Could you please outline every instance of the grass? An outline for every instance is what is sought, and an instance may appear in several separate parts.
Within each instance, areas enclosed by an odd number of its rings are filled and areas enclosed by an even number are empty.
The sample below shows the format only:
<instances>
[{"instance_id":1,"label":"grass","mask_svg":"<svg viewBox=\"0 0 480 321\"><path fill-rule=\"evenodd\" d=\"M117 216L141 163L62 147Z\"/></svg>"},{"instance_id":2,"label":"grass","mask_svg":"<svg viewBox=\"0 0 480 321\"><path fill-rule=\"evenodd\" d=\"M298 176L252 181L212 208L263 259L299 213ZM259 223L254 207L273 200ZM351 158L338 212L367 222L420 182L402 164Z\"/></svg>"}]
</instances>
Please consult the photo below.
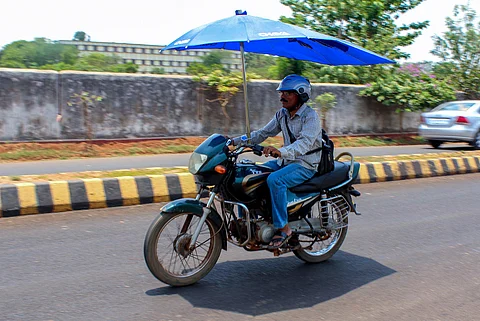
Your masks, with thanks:
<instances>
[{"instance_id":1,"label":"grass","mask_svg":"<svg viewBox=\"0 0 480 321\"><path fill-rule=\"evenodd\" d=\"M53 144L43 143L18 143L12 142L0 144L0 162L12 162L57 159L68 159L94 157L111 157L164 154L175 153L190 153L206 138L197 138L124 143L120 142L95 143L91 144L83 143L57 143ZM173 173L185 173L189 171L184 167L169 168L132 169L101 172L97 171L72 173L64 173L44 175L0 176L0 184L6 184L14 182L31 182L78 179L132 176L159 175ZM332 139L337 147L406 145L421 144L425 143L419 136L408 136L391 138L373 137L341 137ZM433 158L432 154L428 155L413 155L389 157L381 157L377 156L356 158L354 159L361 162L378 162L397 159L401 160ZM263 145L272 145L278 148L282 146L283 140L279 137L266 139ZM439 157L453 157L466 156L462 152L443 154Z\"/></svg>"},{"instance_id":2,"label":"grass","mask_svg":"<svg viewBox=\"0 0 480 321\"><path fill-rule=\"evenodd\" d=\"M68 159L77 156L76 152L67 151L69 150L62 151L46 149L40 150L23 150L13 151L6 153L0 153L0 160L5 161L31 160L46 159Z\"/></svg>"},{"instance_id":3,"label":"grass","mask_svg":"<svg viewBox=\"0 0 480 321\"><path fill-rule=\"evenodd\" d=\"M12 176L9 177L5 176L0 176L0 184L7 184L13 182L38 182L47 181L70 180L80 179L101 178L108 178L132 176L162 175L176 173L188 173L188 169L185 167L175 167L171 168L158 168L136 169L119 170L102 172L100 171L75 172L69 173L63 173L43 175L34 175Z\"/></svg>"},{"instance_id":4,"label":"grass","mask_svg":"<svg viewBox=\"0 0 480 321\"><path fill-rule=\"evenodd\" d=\"M165 168L139 169L121 170L105 172L100 173L101 177L115 177L136 176L159 175L175 173L188 173L188 169L185 167L174 167L172 168ZM81 178L85 178L83 175ZM78 174L81 175L83 174Z\"/></svg>"},{"instance_id":5,"label":"grass","mask_svg":"<svg viewBox=\"0 0 480 321\"><path fill-rule=\"evenodd\" d=\"M0 144L0 162L10 162L61 159L64 160L77 158L104 157L112 157L146 155L166 154L177 153L191 153L205 138L192 138L190 139L164 140L124 143L120 142L100 143L58 143L54 144L42 143L19 143L11 142L4 144ZM422 139L416 136L407 136L396 138L368 137L347 137L333 138L336 147L379 146L421 144L425 143ZM272 145L278 148L282 146L283 140L279 137L274 137L266 140L263 145Z\"/></svg>"},{"instance_id":6,"label":"grass","mask_svg":"<svg viewBox=\"0 0 480 321\"><path fill-rule=\"evenodd\" d=\"M436 153L423 154L401 155L395 155L375 156L355 157L355 161L362 162L360 163L373 162L396 161L422 160L431 159L450 158L459 157L476 156L480 156L480 151L459 151L461 152L442 153L434 154Z\"/></svg>"},{"instance_id":7,"label":"grass","mask_svg":"<svg viewBox=\"0 0 480 321\"><path fill-rule=\"evenodd\" d=\"M177 173L188 173L187 167L174 167L172 168L159 168L131 169L110 171L100 172L102 171L97 171L70 173L64 173L44 175L5 176L0 176L0 184L6 184L14 182L37 182L46 181L69 180L79 179L100 178L107 178L131 176L138 176L159 175ZM446 158L472 156L480 156L480 151L463 151L459 152L432 154L395 155L393 156L379 156L355 157L355 161L363 163L370 162L401 161Z\"/></svg>"},{"instance_id":8,"label":"grass","mask_svg":"<svg viewBox=\"0 0 480 321\"><path fill-rule=\"evenodd\" d=\"M416 136L412 136L395 138L391 138L373 137L366 136L364 137L340 137L332 139L334 142L336 147L367 147L384 146L407 145L416 145L425 144L426 142L423 138Z\"/></svg>"}]
</instances>

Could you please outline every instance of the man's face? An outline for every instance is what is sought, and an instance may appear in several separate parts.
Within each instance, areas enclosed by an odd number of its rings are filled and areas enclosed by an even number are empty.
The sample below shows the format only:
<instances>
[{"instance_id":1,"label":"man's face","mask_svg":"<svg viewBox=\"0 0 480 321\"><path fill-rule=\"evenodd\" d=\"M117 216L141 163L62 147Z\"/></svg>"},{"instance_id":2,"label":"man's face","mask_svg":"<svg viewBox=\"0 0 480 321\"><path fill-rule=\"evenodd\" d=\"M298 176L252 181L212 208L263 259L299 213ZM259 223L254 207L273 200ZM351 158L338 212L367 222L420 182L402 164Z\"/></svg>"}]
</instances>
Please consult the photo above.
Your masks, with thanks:
<instances>
[{"instance_id":1,"label":"man's face","mask_svg":"<svg viewBox=\"0 0 480 321\"><path fill-rule=\"evenodd\" d=\"M280 101L282 102L282 106L288 110L292 110L296 108L299 102L299 98L298 94L294 91L281 91L279 92L280 96Z\"/></svg>"}]
</instances>

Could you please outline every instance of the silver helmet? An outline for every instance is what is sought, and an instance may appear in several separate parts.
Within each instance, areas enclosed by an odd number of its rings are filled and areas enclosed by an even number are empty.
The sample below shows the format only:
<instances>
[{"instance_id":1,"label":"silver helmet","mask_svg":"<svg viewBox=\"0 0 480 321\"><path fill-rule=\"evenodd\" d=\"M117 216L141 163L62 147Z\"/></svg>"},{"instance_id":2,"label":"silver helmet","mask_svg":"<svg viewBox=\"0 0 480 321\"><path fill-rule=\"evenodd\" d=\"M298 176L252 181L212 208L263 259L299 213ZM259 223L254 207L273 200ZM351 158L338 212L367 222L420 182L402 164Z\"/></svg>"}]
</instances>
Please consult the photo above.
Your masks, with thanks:
<instances>
[{"instance_id":1,"label":"silver helmet","mask_svg":"<svg viewBox=\"0 0 480 321\"><path fill-rule=\"evenodd\" d=\"M300 99L303 103L307 102L310 98L311 94L311 86L310 82L307 78L294 74L292 74L285 77L280 83L276 91L295 91L299 95Z\"/></svg>"}]
</instances>

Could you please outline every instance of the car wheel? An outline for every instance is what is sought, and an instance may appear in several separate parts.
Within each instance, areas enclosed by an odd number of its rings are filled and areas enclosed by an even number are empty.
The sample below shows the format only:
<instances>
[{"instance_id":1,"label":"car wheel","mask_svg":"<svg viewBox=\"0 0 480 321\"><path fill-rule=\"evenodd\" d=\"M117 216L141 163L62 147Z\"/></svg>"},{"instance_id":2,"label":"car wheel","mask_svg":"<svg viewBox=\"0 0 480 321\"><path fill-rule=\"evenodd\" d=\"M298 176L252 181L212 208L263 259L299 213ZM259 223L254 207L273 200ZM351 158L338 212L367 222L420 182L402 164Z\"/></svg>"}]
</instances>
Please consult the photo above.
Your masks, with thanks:
<instances>
[{"instance_id":1,"label":"car wheel","mask_svg":"<svg viewBox=\"0 0 480 321\"><path fill-rule=\"evenodd\" d=\"M480 148L480 129L476 134L474 139L471 143L471 145L475 148L473 149L479 150Z\"/></svg>"},{"instance_id":2,"label":"car wheel","mask_svg":"<svg viewBox=\"0 0 480 321\"><path fill-rule=\"evenodd\" d=\"M443 142L442 141L434 140L429 140L430 145L434 148L436 149L440 147L440 146Z\"/></svg>"}]
</instances>

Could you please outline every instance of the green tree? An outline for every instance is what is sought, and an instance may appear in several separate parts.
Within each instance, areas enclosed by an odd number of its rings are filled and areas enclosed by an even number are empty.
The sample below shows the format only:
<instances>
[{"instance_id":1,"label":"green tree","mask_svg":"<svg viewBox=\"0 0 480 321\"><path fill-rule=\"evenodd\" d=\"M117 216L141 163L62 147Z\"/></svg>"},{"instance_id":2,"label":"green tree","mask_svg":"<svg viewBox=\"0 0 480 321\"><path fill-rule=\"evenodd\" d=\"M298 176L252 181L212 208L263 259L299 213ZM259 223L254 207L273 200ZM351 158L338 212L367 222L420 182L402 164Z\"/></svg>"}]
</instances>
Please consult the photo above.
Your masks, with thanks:
<instances>
[{"instance_id":1,"label":"green tree","mask_svg":"<svg viewBox=\"0 0 480 321\"><path fill-rule=\"evenodd\" d=\"M278 58L277 63L277 79L281 79L290 74L304 75L303 74L306 68L306 64L304 61L285 58Z\"/></svg>"},{"instance_id":2,"label":"green tree","mask_svg":"<svg viewBox=\"0 0 480 321\"><path fill-rule=\"evenodd\" d=\"M395 21L403 14L414 8L426 0L305 0L281 0L282 4L289 6L293 12L293 18L280 17L282 21L293 24L308 27L315 31L353 42L365 48L393 59L408 58L408 54L401 51L401 48L412 44L417 36L421 34L421 30L428 26L428 21L419 22L397 26Z\"/></svg>"},{"instance_id":3,"label":"green tree","mask_svg":"<svg viewBox=\"0 0 480 321\"><path fill-rule=\"evenodd\" d=\"M433 64L432 71L433 73L438 79L447 80L451 82L452 78L454 78L453 73L454 73L456 68L454 63L450 62L440 62Z\"/></svg>"},{"instance_id":4,"label":"green tree","mask_svg":"<svg viewBox=\"0 0 480 321\"><path fill-rule=\"evenodd\" d=\"M218 69L213 71L207 75L201 77L197 80L203 81L209 86L215 88L218 94L218 98L213 101L219 101L222 108L222 112L229 123L231 120L226 108L231 98L238 92L243 80L241 73L226 73L223 71Z\"/></svg>"},{"instance_id":5,"label":"green tree","mask_svg":"<svg viewBox=\"0 0 480 321\"><path fill-rule=\"evenodd\" d=\"M198 75L205 74L209 72L210 68L201 63L197 62L193 62L188 66L186 70L187 74L192 75Z\"/></svg>"},{"instance_id":6,"label":"green tree","mask_svg":"<svg viewBox=\"0 0 480 321\"><path fill-rule=\"evenodd\" d=\"M283 22L310 28L315 31L346 40L392 59L408 58L408 54L402 51L402 48L411 45L420 34L422 30L428 26L428 21L417 22L406 25L397 25L396 20L403 14L416 7L425 0L316 0L281 0L282 4L289 6L293 12L293 18L281 17ZM340 67L320 66L316 64L309 64L305 70L309 70L312 80L327 80L331 82L355 83L357 84L372 81L377 77L385 72L384 67L379 66L369 67L356 67L344 66Z\"/></svg>"},{"instance_id":7,"label":"green tree","mask_svg":"<svg viewBox=\"0 0 480 321\"><path fill-rule=\"evenodd\" d=\"M149 72L152 74L164 74L166 73L164 69L165 68L154 67L156 68L154 68Z\"/></svg>"},{"instance_id":8,"label":"green tree","mask_svg":"<svg viewBox=\"0 0 480 321\"><path fill-rule=\"evenodd\" d=\"M134 73L138 71L138 66L132 63L123 64L119 64L121 58L115 55L106 55L98 53L92 53L92 54L84 56L78 59L78 60L73 67L74 70L90 71L101 72L123 72Z\"/></svg>"},{"instance_id":9,"label":"green tree","mask_svg":"<svg viewBox=\"0 0 480 321\"><path fill-rule=\"evenodd\" d=\"M222 66L222 60L226 59L230 55L228 52L218 51L210 51L206 56L202 57L202 63L208 67L217 66Z\"/></svg>"},{"instance_id":10,"label":"green tree","mask_svg":"<svg viewBox=\"0 0 480 321\"><path fill-rule=\"evenodd\" d=\"M74 64L78 55L78 51L74 46L59 44L51 41L45 38L37 38L32 41L28 41L22 40L13 42L5 46L2 52L2 56L0 60L0 66L18 66L22 68L37 68L45 65L61 63L62 62L66 64Z\"/></svg>"},{"instance_id":11,"label":"green tree","mask_svg":"<svg viewBox=\"0 0 480 321\"><path fill-rule=\"evenodd\" d=\"M202 57L202 62L194 62L190 64L187 68L186 72L191 75L196 75L196 76L208 74L215 70L221 70L226 73L231 72L222 65L222 60L228 57L229 53L220 51L211 51L206 55Z\"/></svg>"},{"instance_id":12,"label":"green tree","mask_svg":"<svg viewBox=\"0 0 480 321\"><path fill-rule=\"evenodd\" d=\"M62 62L61 63L55 64L50 64L44 65L39 67L39 69L46 70L54 70L58 71L67 70L75 70L74 66L69 64L66 64Z\"/></svg>"},{"instance_id":13,"label":"green tree","mask_svg":"<svg viewBox=\"0 0 480 321\"><path fill-rule=\"evenodd\" d=\"M218 52L212 52L203 58L203 63L192 63L187 69L187 73L193 75L193 79L199 83L198 92L213 90L216 94L216 98L208 101L219 103L223 114L225 117L225 126L224 130L227 134L231 122L231 118L228 112L228 106L231 100L238 92L243 82L243 77L241 73L237 72L232 72L224 67L221 63L228 53ZM247 80L254 78L259 78L259 76L253 73L247 73Z\"/></svg>"},{"instance_id":14,"label":"green tree","mask_svg":"<svg viewBox=\"0 0 480 321\"><path fill-rule=\"evenodd\" d=\"M437 68L437 72L445 73L445 67L451 75L450 80L458 90L464 91L469 99L476 99L480 98L480 23L477 19L475 11L467 5L457 5L454 7L453 18L449 17L446 18L446 25L448 30L441 36L433 36L435 47L431 53L441 58L444 64Z\"/></svg>"},{"instance_id":15,"label":"green tree","mask_svg":"<svg viewBox=\"0 0 480 321\"><path fill-rule=\"evenodd\" d=\"M79 57L79 53L75 46L56 43L44 38L37 38L33 41L28 41L22 40L13 42L5 46L3 51L1 51L0 62L0 67L15 68L35 68L47 70L78 70L87 71L137 73L139 67L132 63L120 64L120 57L95 53L85 56Z\"/></svg>"},{"instance_id":16,"label":"green tree","mask_svg":"<svg viewBox=\"0 0 480 321\"><path fill-rule=\"evenodd\" d=\"M97 71L109 71L113 66L117 65L120 59L118 56L111 55L106 55L98 53L93 53L82 57L78 59L77 64L76 62L75 67L80 68L79 70Z\"/></svg>"},{"instance_id":17,"label":"green tree","mask_svg":"<svg viewBox=\"0 0 480 321\"><path fill-rule=\"evenodd\" d=\"M437 79L434 75L427 72L418 65L414 64L406 64L401 67L396 69L385 77L379 79L375 82L368 84L366 88L360 92L360 96L371 97L384 105L396 107L396 112L400 113L421 111L432 108L446 101L455 100L455 88L445 81ZM400 128L403 128L402 117L400 119Z\"/></svg>"},{"instance_id":18,"label":"green tree","mask_svg":"<svg viewBox=\"0 0 480 321\"><path fill-rule=\"evenodd\" d=\"M85 32L81 31L77 31L77 33L76 31L72 40L80 41L84 41L86 40L86 36L87 36Z\"/></svg>"},{"instance_id":19,"label":"green tree","mask_svg":"<svg viewBox=\"0 0 480 321\"><path fill-rule=\"evenodd\" d=\"M135 64L131 62L123 64L117 64L110 66L105 69L105 71L115 72L124 73L137 73L138 69L138 65Z\"/></svg>"},{"instance_id":20,"label":"green tree","mask_svg":"<svg viewBox=\"0 0 480 321\"><path fill-rule=\"evenodd\" d=\"M278 78L278 71L276 67L276 62L278 58L269 55L250 53L245 54L246 67L247 71L256 74L265 79Z\"/></svg>"}]
</instances>

